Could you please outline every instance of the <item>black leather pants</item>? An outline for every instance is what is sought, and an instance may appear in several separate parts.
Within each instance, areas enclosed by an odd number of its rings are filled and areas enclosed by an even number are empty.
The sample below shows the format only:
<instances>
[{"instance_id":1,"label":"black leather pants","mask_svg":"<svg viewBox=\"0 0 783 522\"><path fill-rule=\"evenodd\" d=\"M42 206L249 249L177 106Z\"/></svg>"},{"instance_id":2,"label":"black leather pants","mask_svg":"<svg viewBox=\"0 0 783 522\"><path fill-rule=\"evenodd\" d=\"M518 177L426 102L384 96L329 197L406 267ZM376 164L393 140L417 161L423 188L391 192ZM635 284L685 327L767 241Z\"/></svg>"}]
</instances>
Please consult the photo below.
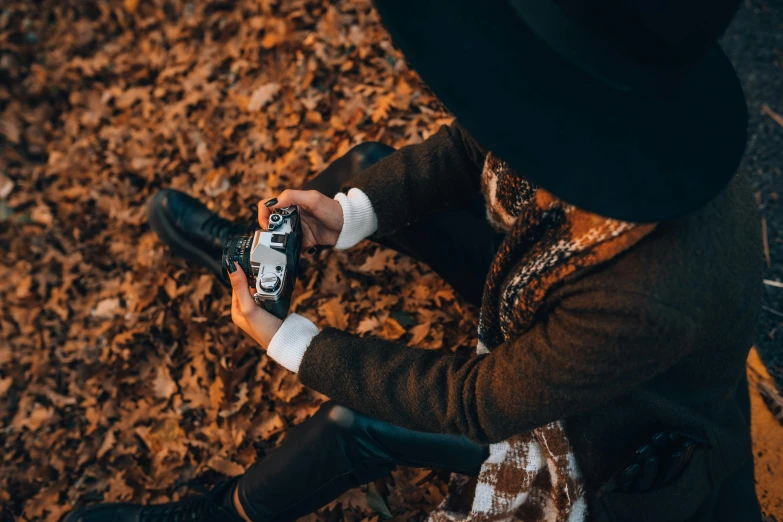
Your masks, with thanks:
<instances>
[{"instance_id":1,"label":"black leather pants","mask_svg":"<svg viewBox=\"0 0 783 522\"><path fill-rule=\"evenodd\" d=\"M330 401L324 404L315 415L289 431L281 446L250 467L237 483L238 496L246 514L254 521L289 521L315 511L347 490L388 475L396 465L424 467L477 475L489 449L461 436L416 432L377 420ZM434 215L419 224L379 241L385 245L425 262L467 299L475 303L480 301L485 276L502 237L491 229L486 220L482 200L477 200L466 208ZM332 164L303 188L317 190L331 197L339 191L341 185L362 170L394 150L376 143L365 143L355 148Z\"/></svg>"},{"instance_id":2,"label":"black leather pants","mask_svg":"<svg viewBox=\"0 0 783 522\"><path fill-rule=\"evenodd\" d=\"M488 448L477 444L461 436L416 432L377 420L332 402L323 404L314 416L292 429L279 447L248 469L237 484L239 499L247 515L254 521L285 521L294 520L318 509L347 490L386 476L398 465L433 468L473 475L478 475L481 464L488 455Z\"/></svg>"}]
</instances>

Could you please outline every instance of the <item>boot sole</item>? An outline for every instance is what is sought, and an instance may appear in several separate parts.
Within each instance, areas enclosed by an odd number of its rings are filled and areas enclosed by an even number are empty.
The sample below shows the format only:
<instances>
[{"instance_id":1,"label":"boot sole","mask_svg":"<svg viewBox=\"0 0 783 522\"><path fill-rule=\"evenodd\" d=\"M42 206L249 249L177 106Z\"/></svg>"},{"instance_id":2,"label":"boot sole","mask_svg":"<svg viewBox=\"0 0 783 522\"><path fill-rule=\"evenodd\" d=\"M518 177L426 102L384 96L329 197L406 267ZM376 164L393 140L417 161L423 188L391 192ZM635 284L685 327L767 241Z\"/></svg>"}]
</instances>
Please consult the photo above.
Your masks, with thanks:
<instances>
[{"instance_id":1,"label":"boot sole","mask_svg":"<svg viewBox=\"0 0 783 522\"><path fill-rule=\"evenodd\" d=\"M162 207L163 192L158 192L149 198L146 205L146 212L151 228L170 249L174 254L191 262L197 263L211 271L224 286L229 286L224 277L221 262L214 259L201 249L194 246L191 241L181 235L167 217Z\"/></svg>"}]
</instances>

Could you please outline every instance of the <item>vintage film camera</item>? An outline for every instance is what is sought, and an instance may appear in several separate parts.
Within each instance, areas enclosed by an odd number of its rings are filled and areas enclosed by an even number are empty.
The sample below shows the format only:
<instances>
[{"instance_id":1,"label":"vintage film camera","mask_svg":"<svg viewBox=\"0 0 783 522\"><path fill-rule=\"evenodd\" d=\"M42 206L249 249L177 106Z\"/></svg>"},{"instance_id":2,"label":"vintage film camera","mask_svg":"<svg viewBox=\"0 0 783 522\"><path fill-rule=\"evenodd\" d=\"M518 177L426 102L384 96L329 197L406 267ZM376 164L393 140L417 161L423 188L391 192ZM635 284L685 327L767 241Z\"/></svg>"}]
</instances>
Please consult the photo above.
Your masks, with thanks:
<instances>
[{"instance_id":1,"label":"vintage film camera","mask_svg":"<svg viewBox=\"0 0 783 522\"><path fill-rule=\"evenodd\" d=\"M293 206L282 209L275 209L269 218L268 230L258 230L251 236L236 236L229 239L224 248L222 264L226 278L228 278L226 271L227 262L237 262L247 276L250 285L255 287L256 291L254 298L257 304L280 319L284 319L288 311L296 278L302 240L301 223L297 207Z\"/></svg>"}]
</instances>

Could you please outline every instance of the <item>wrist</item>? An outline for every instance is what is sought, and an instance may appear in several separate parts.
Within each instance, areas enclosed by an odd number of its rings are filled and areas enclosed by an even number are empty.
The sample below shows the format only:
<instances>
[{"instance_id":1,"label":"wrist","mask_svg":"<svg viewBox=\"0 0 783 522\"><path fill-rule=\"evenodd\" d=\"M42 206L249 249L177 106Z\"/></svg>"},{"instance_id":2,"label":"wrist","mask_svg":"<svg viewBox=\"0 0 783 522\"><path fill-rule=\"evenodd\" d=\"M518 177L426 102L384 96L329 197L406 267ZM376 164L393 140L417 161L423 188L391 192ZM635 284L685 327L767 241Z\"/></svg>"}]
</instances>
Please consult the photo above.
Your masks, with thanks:
<instances>
[{"instance_id":1,"label":"wrist","mask_svg":"<svg viewBox=\"0 0 783 522\"><path fill-rule=\"evenodd\" d=\"M272 340L282 326L282 320L276 318L273 326L268 333L266 331L266 336L264 340L264 346L268 347L271 343Z\"/></svg>"}]
</instances>

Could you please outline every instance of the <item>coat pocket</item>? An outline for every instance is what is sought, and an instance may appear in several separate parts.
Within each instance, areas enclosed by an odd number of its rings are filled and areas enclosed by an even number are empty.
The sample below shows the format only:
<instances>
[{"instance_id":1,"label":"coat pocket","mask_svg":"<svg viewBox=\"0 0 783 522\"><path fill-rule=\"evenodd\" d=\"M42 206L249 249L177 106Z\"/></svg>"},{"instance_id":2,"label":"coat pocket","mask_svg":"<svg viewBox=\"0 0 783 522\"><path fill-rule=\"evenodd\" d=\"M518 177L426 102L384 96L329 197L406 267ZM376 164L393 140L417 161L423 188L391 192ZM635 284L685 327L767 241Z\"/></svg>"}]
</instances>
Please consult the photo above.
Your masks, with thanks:
<instances>
[{"instance_id":1,"label":"coat pocket","mask_svg":"<svg viewBox=\"0 0 783 522\"><path fill-rule=\"evenodd\" d=\"M636 493L627 493L619 491L606 492L594 499L601 505L597 511L604 511L602 519L618 522L688 522L709 498L713 488L713 483L708 458L709 448L697 447L687 465L675 479L661 487L653 490Z\"/></svg>"}]
</instances>

